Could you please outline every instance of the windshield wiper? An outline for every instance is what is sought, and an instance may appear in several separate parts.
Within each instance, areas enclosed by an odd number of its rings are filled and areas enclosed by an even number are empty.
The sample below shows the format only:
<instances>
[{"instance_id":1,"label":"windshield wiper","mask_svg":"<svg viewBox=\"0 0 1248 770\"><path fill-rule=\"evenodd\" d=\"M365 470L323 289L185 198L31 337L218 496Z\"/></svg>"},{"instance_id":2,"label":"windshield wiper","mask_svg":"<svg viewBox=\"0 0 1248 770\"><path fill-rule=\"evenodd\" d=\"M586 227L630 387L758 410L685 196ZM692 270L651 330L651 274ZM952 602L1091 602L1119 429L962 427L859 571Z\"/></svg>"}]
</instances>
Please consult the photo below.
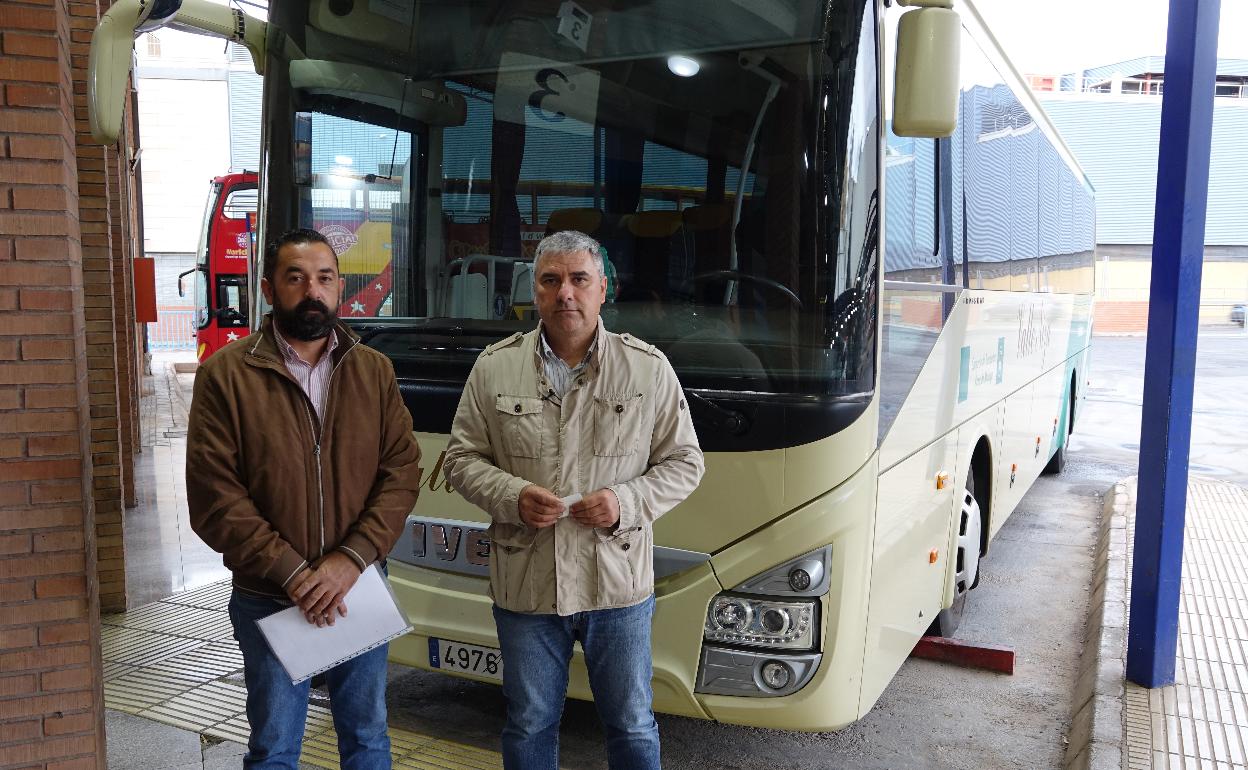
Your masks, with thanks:
<instances>
[{"instance_id":1,"label":"windshield wiper","mask_svg":"<svg viewBox=\"0 0 1248 770\"><path fill-rule=\"evenodd\" d=\"M743 413L726 408L703 396L689 389L685 389L685 395L690 401L691 405L695 403L701 405L705 411L710 412L713 416L709 421L715 427L731 435L741 435L748 430L750 424Z\"/></svg>"}]
</instances>

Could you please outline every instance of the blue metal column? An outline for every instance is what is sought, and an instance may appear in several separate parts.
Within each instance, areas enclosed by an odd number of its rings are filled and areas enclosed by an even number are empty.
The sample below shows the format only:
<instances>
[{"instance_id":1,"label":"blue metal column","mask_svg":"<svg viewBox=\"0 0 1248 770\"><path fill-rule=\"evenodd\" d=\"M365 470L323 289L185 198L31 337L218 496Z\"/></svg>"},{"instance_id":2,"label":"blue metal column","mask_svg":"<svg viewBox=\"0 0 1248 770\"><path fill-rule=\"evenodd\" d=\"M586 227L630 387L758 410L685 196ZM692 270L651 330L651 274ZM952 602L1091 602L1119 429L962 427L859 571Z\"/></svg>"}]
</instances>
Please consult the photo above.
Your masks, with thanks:
<instances>
[{"instance_id":1,"label":"blue metal column","mask_svg":"<svg viewBox=\"0 0 1248 770\"><path fill-rule=\"evenodd\" d=\"M1170 0L1158 171L1139 469L1139 481L1128 639L1127 678L1150 689L1174 682L1193 390L1206 211L1220 0Z\"/></svg>"}]
</instances>

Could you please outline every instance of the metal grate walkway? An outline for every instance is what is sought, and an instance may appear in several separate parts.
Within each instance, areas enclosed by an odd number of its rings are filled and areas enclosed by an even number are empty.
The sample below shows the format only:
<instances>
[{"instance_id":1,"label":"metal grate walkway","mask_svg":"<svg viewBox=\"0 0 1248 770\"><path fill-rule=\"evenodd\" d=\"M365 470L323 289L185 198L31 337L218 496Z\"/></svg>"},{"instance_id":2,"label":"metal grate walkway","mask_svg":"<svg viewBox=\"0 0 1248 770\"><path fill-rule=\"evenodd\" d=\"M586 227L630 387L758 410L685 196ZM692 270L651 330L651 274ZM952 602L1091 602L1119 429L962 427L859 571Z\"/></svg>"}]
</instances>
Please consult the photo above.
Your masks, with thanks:
<instances>
[{"instance_id":1,"label":"metal grate walkway","mask_svg":"<svg viewBox=\"0 0 1248 770\"><path fill-rule=\"evenodd\" d=\"M225 679L241 679L242 657L233 639L227 609L231 589L227 580L122 613L102 617L102 643L105 701L108 708L195 732L210 738L246 743L250 732L245 712L246 689ZM395 768L486 770L503 767L500 753L391 727L391 753ZM309 704L301 762L325 768L339 768L337 741L329 709Z\"/></svg>"}]
</instances>

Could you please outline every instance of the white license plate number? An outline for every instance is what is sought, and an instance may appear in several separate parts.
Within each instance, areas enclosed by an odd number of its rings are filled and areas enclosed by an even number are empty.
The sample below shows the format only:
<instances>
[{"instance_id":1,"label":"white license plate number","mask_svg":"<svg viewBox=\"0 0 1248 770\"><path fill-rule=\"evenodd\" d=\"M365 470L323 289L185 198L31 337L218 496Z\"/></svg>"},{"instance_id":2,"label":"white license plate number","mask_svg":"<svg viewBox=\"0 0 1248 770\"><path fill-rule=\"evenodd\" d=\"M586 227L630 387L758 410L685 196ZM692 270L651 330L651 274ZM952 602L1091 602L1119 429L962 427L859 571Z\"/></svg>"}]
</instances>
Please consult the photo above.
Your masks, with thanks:
<instances>
[{"instance_id":1,"label":"white license plate number","mask_svg":"<svg viewBox=\"0 0 1248 770\"><path fill-rule=\"evenodd\" d=\"M434 668L450 672L459 672L468 673L501 681L503 672L503 659L499 649L434 638L429 639L430 664Z\"/></svg>"}]
</instances>

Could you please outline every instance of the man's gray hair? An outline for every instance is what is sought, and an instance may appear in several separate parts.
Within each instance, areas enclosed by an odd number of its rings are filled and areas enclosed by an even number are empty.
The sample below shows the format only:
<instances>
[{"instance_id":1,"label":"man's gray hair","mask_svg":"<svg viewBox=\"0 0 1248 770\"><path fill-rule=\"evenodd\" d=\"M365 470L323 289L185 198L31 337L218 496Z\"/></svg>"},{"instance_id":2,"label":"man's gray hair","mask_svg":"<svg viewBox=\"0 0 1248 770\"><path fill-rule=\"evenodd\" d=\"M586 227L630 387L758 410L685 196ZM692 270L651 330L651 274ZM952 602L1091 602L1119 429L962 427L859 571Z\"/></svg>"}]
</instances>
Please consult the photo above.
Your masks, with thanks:
<instances>
[{"instance_id":1,"label":"man's gray hair","mask_svg":"<svg viewBox=\"0 0 1248 770\"><path fill-rule=\"evenodd\" d=\"M560 254L578 252L585 252L589 253L597 269L599 277L605 277L605 269L600 244L590 236L576 230L565 230L554 233L543 238L536 247L533 274L535 283L537 276L537 268L545 254Z\"/></svg>"}]
</instances>

